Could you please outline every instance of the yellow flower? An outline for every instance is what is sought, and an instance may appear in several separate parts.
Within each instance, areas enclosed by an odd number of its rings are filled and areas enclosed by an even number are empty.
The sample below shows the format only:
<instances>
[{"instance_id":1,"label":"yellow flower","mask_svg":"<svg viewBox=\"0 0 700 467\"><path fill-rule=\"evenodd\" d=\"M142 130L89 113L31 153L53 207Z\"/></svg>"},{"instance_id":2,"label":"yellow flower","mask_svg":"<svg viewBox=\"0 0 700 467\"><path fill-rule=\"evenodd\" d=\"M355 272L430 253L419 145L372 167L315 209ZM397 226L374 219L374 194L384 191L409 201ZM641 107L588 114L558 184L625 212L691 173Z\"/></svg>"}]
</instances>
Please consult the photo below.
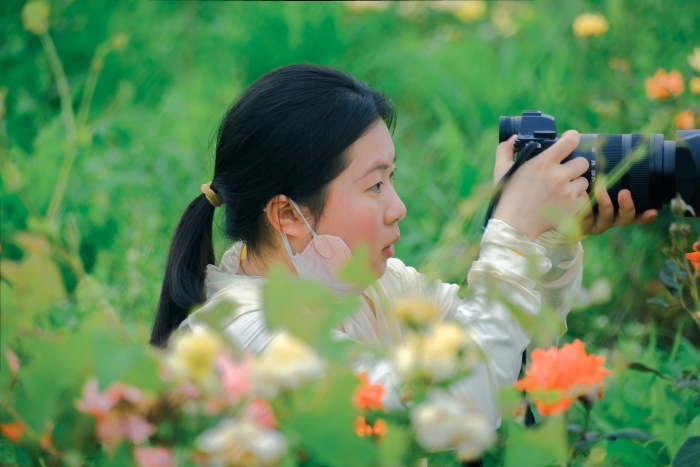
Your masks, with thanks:
<instances>
[{"instance_id":1,"label":"yellow flower","mask_svg":"<svg viewBox=\"0 0 700 467\"><path fill-rule=\"evenodd\" d=\"M695 47L693 52L692 54L688 56L688 61L691 67L695 69L696 71L700 72L700 47Z\"/></svg>"},{"instance_id":2,"label":"yellow flower","mask_svg":"<svg viewBox=\"0 0 700 467\"><path fill-rule=\"evenodd\" d=\"M170 350L165 359L165 363L168 368L175 372L178 376L198 382L203 382L213 375L214 360L222 348L223 344L219 336L207 330L201 330L191 334L176 334L169 345Z\"/></svg>"},{"instance_id":3,"label":"yellow flower","mask_svg":"<svg viewBox=\"0 0 700 467\"><path fill-rule=\"evenodd\" d=\"M443 381L453 376L456 372L470 369L477 361L481 355L477 345L468 333L457 323L446 322L438 324L429 332L422 336L415 334L409 334L406 339L404 345L397 348L394 354L394 362L400 376L405 380L409 380L416 376L427 377L434 381Z\"/></svg>"},{"instance_id":4,"label":"yellow flower","mask_svg":"<svg viewBox=\"0 0 700 467\"><path fill-rule=\"evenodd\" d=\"M454 16L459 20L463 22L473 22L483 17L486 12L486 1L475 0L471 1L459 2L463 4L453 12Z\"/></svg>"},{"instance_id":5,"label":"yellow flower","mask_svg":"<svg viewBox=\"0 0 700 467\"><path fill-rule=\"evenodd\" d=\"M252 371L255 391L266 398L273 398L283 389L295 389L308 380L320 378L325 374L326 364L316 351L297 338L293 336L287 331L282 331L274 336L262 353L253 363Z\"/></svg>"},{"instance_id":6,"label":"yellow flower","mask_svg":"<svg viewBox=\"0 0 700 467\"><path fill-rule=\"evenodd\" d=\"M575 34L579 37L597 36L601 35L607 31L609 26L607 21L604 16L597 14L589 13L585 13L578 16L573 23L573 29Z\"/></svg>"},{"instance_id":7,"label":"yellow flower","mask_svg":"<svg viewBox=\"0 0 700 467\"><path fill-rule=\"evenodd\" d=\"M440 311L436 304L428 300L420 298L413 298L411 299L401 299L396 301L394 305L394 311L397 318L404 322L416 325L425 325L436 321L439 317Z\"/></svg>"},{"instance_id":8,"label":"yellow flower","mask_svg":"<svg viewBox=\"0 0 700 467\"><path fill-rule=\"evenodd\" d=\"M391 4L387 1L373 1L358 0L354 1L345 1L344 3L347 8L354 11L364 11L369 10L382 11L388 9Z\"/></svg>"},{"instance_id":9,"label":"yellow flower","mask_svg":"<svg viewBox=\"0 0 700 467\"><path fill-rule=\"evenodd\" d=\"M692 94L700 94L700 77L694 77L690 79L689 84L689 88Z\"/></svg>"}]
</instances>

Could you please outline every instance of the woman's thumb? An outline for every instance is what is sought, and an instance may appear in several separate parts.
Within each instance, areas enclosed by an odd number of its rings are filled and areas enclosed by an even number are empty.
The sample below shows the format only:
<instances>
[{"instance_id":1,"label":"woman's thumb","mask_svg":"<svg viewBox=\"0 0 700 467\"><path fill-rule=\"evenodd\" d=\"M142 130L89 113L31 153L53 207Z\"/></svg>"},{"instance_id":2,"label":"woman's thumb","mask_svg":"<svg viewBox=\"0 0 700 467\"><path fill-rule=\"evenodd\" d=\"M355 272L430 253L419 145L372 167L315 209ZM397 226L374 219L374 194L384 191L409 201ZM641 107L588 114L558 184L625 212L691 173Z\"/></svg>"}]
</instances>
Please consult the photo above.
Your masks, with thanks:
<instances>
[{"instance_id":1,"label":"woman's thumb","mask_svg":"<svg viewBox=\"0 0 700 467\"><path fill-rule=\"evenodd\" d=\"M518 135L512 135L509 139L499 144L496 150L496 158L494 170L494 183L497 184L514 163L514 143Z\"/></svg>"}]
</instances>

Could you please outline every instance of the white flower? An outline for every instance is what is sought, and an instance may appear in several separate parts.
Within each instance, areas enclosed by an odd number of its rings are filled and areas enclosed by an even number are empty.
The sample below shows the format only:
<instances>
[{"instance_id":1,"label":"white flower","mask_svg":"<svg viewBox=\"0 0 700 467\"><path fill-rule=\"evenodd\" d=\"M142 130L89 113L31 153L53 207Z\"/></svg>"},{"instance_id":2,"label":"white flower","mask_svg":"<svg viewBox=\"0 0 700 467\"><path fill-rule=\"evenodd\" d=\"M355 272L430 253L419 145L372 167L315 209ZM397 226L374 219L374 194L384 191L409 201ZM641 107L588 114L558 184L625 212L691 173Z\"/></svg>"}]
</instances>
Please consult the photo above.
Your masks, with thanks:
<instances>
[{"instance_id":1,"label":"white flower","mask_svg":"<svg viewBox=\"0 0 700 467\"><path fill-rule=\"evenodd\" d=\"M437 320L440 314L440 309L434 302L420 298L398 299L393 305L395 316L401 321L419 326L429 324Z\"/></svg>"},{"instance_id":2,"label":"white flower","mask_svg":"<svg viewBox=\"0 0 700 467\"><path fill-rule=\"evenodd\" d=\"M491 444L495 438L493 427L485 417L474 409L466 399L458 399L454 396L444 391L433 391L426 401L418 405L412 410L411 418L418 442L429 451L437 451L455 449L460 459L465 460L471 460L480 456Z\"/></svg>"},{"instance_id":3,"label":"white flower","mask_svg":"<svg viewBox=\"0 0 700 467\"><path fill-rule=\"evenodd\" d=\"M426 334L422 337L415 334L408 334L404 345L397 348L394 354L394 360L398 373L405 381L415 376L426 376L435 381L444 381L461 371L470 369L480 358L480 352L476 343L469 334L460 324L452 322L444 322L436 325Z\"/></svg>"},{"instance_id":4,"label":"white flower","mask_svg":"<svg viewBox=\"0 0 700 467\"><path fill-rule=\"evenodd\" d=\"M291 335L288 331L282 331L274 336L262 353L253 363L252 368L253 384L256 392L267 398L274 398L281 389L295 389L308 380L320 378L325 374L326 363L313 349L300 340Z\"/></svg>"},{"instance_id":5,"label":"white flower","mask_svg":"<svg viewBox=\"0 0 700 467\"><path fill-rule=\"evenodd\" d=\"M275 464L280 457L287 451L286 438L277 430L264 428L252 421L244 419L226 418L220 421L217 426L209 429L199 435L195 442L198 449L211 457L212 465L219 466L254 467L261 467Z\"/></svg>"},{"instance_id":6,"label":"white flower","mask_svg":"<svg viewBox=\"0 0 700 467\"><path fill-rule=\"evenodd\" d=\"M170 341L163 362L167 368L174 372L177 376L200 383L209 383L214 377L214 360L224 346L220 337L210 331L203 329L191 334L184 334L176 333Z\"/></svg>"}]
</instances>

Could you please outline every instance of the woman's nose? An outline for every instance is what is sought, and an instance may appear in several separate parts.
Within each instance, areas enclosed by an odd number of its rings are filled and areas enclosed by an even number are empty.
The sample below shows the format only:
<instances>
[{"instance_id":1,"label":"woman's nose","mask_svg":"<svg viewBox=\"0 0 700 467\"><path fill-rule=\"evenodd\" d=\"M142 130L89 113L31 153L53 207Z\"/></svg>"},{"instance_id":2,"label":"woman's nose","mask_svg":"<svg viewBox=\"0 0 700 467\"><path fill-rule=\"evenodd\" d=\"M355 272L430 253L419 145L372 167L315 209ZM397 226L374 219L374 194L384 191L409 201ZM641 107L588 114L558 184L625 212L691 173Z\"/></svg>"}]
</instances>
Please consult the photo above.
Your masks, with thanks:
<instances>
[{"instance_id":1,"label":"woman's nose","mask_svg":"<svg viewBox=\"0 0 700 467\"><path fill-rule=\"evenodd\" d=\"M395 190L392 190L392 195L387 208L385 211L385 222L389 225L395 222L399 221L405 217L407 212L406 207L398 195Z\"/></svg>"}]
</instances>

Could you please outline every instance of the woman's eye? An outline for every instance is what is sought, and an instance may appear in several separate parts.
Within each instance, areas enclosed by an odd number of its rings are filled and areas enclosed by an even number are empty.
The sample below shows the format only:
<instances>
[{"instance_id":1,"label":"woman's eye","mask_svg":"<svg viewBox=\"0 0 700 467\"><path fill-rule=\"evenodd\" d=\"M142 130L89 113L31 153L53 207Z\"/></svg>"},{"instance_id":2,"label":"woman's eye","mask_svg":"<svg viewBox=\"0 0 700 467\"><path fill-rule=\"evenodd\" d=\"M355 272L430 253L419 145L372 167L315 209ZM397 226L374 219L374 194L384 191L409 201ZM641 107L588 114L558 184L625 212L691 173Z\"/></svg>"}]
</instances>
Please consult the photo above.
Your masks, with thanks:
<instances>
[{"instance_id":1,"label":"woman's eye","mask_svg":"<svg viewBox=\"0 0 700 467\"><path fill-rule=\"evenodd\" d=\"M384 182L378 182L377 184L371 187L372 190L378 193L380 192L380 188L383 183ZM376 191L375 189L376 187Z\"/></svg>"}]
</instances>

